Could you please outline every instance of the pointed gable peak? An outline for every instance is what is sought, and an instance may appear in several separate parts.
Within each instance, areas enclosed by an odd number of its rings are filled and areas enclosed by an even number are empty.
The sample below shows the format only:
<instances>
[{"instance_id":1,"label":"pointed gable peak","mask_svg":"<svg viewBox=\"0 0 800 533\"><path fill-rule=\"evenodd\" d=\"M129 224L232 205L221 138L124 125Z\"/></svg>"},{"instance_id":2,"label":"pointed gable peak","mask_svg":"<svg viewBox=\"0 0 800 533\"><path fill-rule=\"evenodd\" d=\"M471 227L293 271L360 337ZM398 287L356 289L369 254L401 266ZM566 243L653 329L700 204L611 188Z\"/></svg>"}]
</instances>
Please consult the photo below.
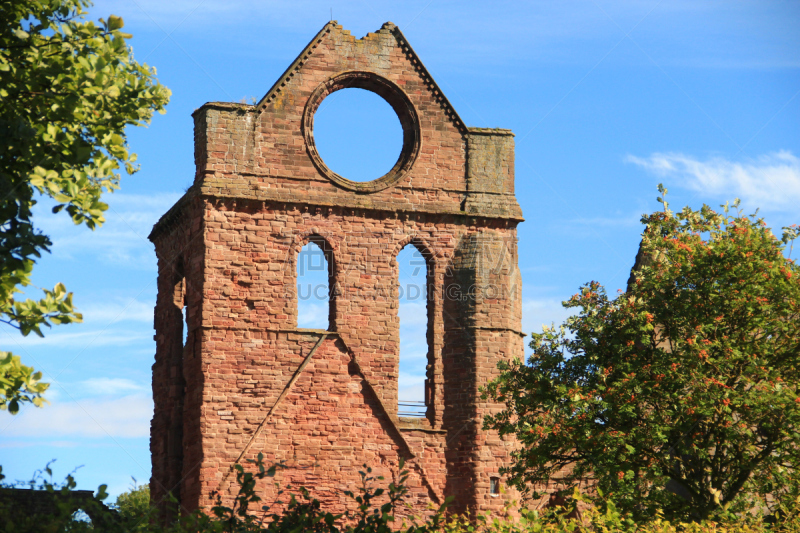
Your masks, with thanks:
<instances>
[{"instance_id":1,"label":"pointed gable peak","mask_svg":"<svg viewBox=\"0 0 800 533\"><path fill-rule=\"evenodd\" d=\"M293 77L302 70L306 62L317 52L317 48L333 34L338 34L353 43L366 44L375 41L385 41L385 37L389 35L393 37L394 45L400 49L448 118L462 135L466 135L468 129L459 115L431 75L399 28L393 22L385 22L377 32L370 32L360 39L353 36L336 21L332 20L325 24L269 90L255 106L259 112L263 111L269 103L278 98L284 87L291 82Z\"/></svg>"}]
</instances>

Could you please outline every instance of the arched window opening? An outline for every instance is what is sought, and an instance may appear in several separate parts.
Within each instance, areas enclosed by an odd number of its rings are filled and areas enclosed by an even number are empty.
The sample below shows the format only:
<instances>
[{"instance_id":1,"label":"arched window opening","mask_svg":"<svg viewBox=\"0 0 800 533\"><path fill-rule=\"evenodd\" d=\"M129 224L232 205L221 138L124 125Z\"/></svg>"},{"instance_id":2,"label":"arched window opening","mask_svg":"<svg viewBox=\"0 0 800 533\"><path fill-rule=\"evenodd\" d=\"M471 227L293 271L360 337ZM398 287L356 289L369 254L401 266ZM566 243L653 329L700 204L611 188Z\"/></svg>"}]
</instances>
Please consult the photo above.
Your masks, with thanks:
<instances>
[{"instance_id":1,"label":"arched window opening","mask_svg":"<svg viewBox=\"0 0 800 533\"><path fill-rule=\"evenodd\" d=\"M179 300L176 301L176 305L179 305L181 309L182 319L181 325L182 335L181 334L182 346L185 348L188 338L188 316L186 302L186 286L185 278L182 278L180 288L176 289L180 291Z\"/></svg>"},{"instance_id":2,"label":"arched window opening","mask_svg":"<svg viewBox=\"0 0 800 533\"><path fill-rule=\"evenodd\" d=\"M184 361L188 338L187 285L183 263L179 262L176 267L173 291L172 332L173 343L170 348L167 375L170 382L168 386L168 397L169 423L167 433L166 451L167 459L167 489L178 503L166 511L171 515L177 516L179 503L181 499L181 481L183 477L183 462L184 458L183 437L184 422L183 415L186 385L184 371Z\"/></svg>"},{"instance_id":3,"label":"arched window opening","mask_svg":"<svg viewBox=\"0 0 800 533\"><path fill-rule=\"evenodd\" d=\"M299 252L297 260L297 327L307 329L333 330L333 308L331 300L332 272L332 255L326 241L320 238L312 238Z\"/></svg>"},{"instance_id":4,"label":"arched window opening","mask_svg":"<svg viewBox=\"0 0 800 533\"><path fill-rule=\"evenodd\" d=\"M428 263L422 252L413 243L404 247L397 256L399 291L399 306L398 311L400 340L398 386L398 416L424 418L428 413L428 406L433 404L429 385L430 366L429 323L429 272Z\"/></svg>"}]
</instances>

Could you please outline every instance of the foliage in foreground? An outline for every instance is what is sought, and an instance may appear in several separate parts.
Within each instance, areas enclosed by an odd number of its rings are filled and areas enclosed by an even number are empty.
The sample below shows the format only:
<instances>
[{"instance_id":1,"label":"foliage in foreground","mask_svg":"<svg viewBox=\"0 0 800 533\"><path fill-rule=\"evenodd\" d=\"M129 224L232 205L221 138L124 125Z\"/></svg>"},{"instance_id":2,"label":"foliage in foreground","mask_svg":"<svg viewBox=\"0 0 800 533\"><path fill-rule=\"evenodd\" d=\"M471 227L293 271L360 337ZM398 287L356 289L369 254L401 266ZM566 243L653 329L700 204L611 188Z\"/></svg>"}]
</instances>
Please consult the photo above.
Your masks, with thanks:
<instances>
[{"instance_id":1,"label":"foliage in foreground","mask_svg":"<svg viewBox=\"0 0 800 533\"><path fill-rule=\"evenodd\" d=\"M357 505L356 511L342 515L335 515L321 508L321 504L304 488L284 493L288 504L281 512L271 512L255 493L255 481L274 476L276 467L265 468L259 456L254 472L247 472L240 465L236 465L238 492L232 508L217 504L208 514L198 511L167 527L158 526L156 508L144 504L143 496L150 494L147 486L140 486L120 496L112 510L102 504L106 489L102 485L93 499L82 502L80 508L93 517L91 522L74 513L76 508L69 496L76 484L70 475L61 487L43 480L37 487L50 492L57 504L52 514L31 516L7 506L0 498L0 531L74 533L83 532L116 533L303 533L578 533L582 531L640 533L800 533L800 498L785 508L780 520L768 523L755 514L731 515L722 522L707 521L687 523L665 521L658 513L655 519L643 524L636 523L629 514L618 511L613 501L604 498L602 507L585 508L581 522L565 518L568 509L531 509L510 507L500 516L480 515L471 519L464 515L445 515L446 504L436 509L428 519L401 520L395 516L405 505L407 471L401 470L397 479L385 488L372 488L375 481L383 481L382 477L372 477L369 467L361 472L362 484L357 492L345 492ZM572 506L585 499L576 490L571 499Z\"/></svg>"},{"instance_id":2,"label":"foliage in foreground","mask_svg":"<svg viewBox=\"0 0 800 533\"><path fill-rule=\"evenodd\" d=\"M485 419L485 427L516 435L522 445L506 470L512 484L523 490L551 479L567 468L566 483L589 477L625 511L640 519L654 519L660 511L670 519L697 520L759 508L769 512L797 496L800 479L800 268L785 256L785 246L798 235L795 227L787 228L781 241L754 215L746 216L726 206L720 214L705 206L697 212L687 207L675 214L661 198L663 210L642 218L645 227L640 252L641 263L626 292L611 300L597 282L588 283L563 306L579 311L563 325L533 335L528 365L518 360L500 366L503 374L486 388L487 395L506 404L504 411Z\"/></svg>"},{"instance_id":3,"label":"foliage in foreground","mask_svg":"<svg viewBox=\"0 0 800 533\"><path fill-rule=\"evenodd\" d=\"M157 82L154 69L136 62L126 40L132 36L122 32L123 20L113 15L97 24L84 19L89 0L0 0L0 321L19 330L24 336L32 332L41 336L43 327L81 321L81 315L73 310L72 295L59 283L37 300L15 298L30 282L34 263L53 243L33 225L32 210L38 196L47 196L56 202L53 212L66 211L74 223L94 229L104 222L103 212L109 207L101 199L101 195L119 188L119 168L124 167L128 175L135 172L136 155L129 152L125 134L126 125L147 125L154 111L163 112L171 93ZM41 374L22 364L18 356L0 350L0 408L16 413L25 401L41 406L47 385L41 382Z\"/></svg>"},{"instance_id":4,"label":"foliage in foreground","mask_svg":"<svg viewBox=\"0 0 800 533\"><path fill-rule=\"evenodd\" d=\"M129 532L142 531L147 531L151 516L150 495L149 484L137 485L134 479L134 484L130 490L123 493L118 496L114 506L122 523L127 524Z\"/></svg>"}]
</instances>

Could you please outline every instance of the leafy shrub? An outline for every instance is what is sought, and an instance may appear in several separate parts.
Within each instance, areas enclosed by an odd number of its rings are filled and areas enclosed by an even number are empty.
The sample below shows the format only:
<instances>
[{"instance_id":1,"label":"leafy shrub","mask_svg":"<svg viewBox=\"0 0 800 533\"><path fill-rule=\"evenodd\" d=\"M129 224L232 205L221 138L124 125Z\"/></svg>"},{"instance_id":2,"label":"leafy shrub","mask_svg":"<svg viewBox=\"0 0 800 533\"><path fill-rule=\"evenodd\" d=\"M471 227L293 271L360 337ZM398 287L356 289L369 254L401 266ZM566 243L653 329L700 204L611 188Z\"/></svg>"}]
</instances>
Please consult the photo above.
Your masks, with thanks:
<instances>
[{"instance_id":1,"label":"leafy shrub","mask_svg":"<svg viewBox=\"0 0 800 533\"><path fill-rule=\"evenodd\" d=\"M107 496L104 485L90 499L80 501L80 508L92 518L90 522L75 516L75 482L71 475L61 486L39 478L29 485L49 495L54 503L52 512L40 514L25 512L8 504L8 500L0 495L0 531L14 532L71 533L95 532L102 533L392 533L579 533L592 531L604 533L800 533L800 496L767 521L757 514L731 515L718 522L706 521L689 523L671 522L660 516L644 524L636 523L629 514L621 512L610 498L600 499L602 505L584 508L581 522L564 517L568 510L510 507L503 516L479 515L473 518L465 515L445 515L446 504L436 509L426 521L402 521L396 518L397 511L405 507L407 471L402 469L397 479L384 488L372 488L375 481L383 481L383 477L373 477L370 467L361 472L362 483L356 492L345 492L358 506L353 513L335 514L325 511L308 490L301 488L294 493L281 492L281 497L288 497L288 505L279 513L270 513L270 506L262 504L255 490L257 480L274 476L279 464L266 468L261 457L253 463L255 472L248 472L240 465L236 465L237 494L231 507L223 506L219 497L210 514L199 511L183 517L175 524L162 526L155 523L156 510L146 500L150 490L147 485L137 486L119 497L113 510L102 503ZM586 501L577 491L573 495L573 503Z\"/></svg>"},{"instance_id":2,"label":"leafy shrub","mask_svg":"<svg viewBox=\"0 0 800 533\"><path fill-rule=\"evenodd\" d=\"M150 495L149 484L137 485L134 479L134 484L130 491L124 492L117 497L115 505L120 521L128 532L147 532L151 522L155 517L154 509L150 506Z\"/></svg>"},{"instance_id":3,"label":"leafy shrub","mask_svg":"<svg viewBox=\"0 0 800 533\"><path fill-rule=\"evenodd\" d=\"M659 511L672 521L713 519L758 508L773 509L792 498L793 487L800 485L800 387L800 266L786 257L787 247L798 235L797 227L787 227L780 241L759 217L738 211L738 201L719 213L707 207L672 212L662 197L663 210L642 217L645 226L637 266L626 291L612 299L598 282L589 282L563 306L577 310L560 328L548 327L532 335L530 359L500 362L500 376L486 387L485 394L506 407L485 419L483 427L514 435L521 444L502 473L523 492L567 471L565 482L574 485L589 477L625 511L640 520L655 519Z\"/></svg>"}]
</instances>

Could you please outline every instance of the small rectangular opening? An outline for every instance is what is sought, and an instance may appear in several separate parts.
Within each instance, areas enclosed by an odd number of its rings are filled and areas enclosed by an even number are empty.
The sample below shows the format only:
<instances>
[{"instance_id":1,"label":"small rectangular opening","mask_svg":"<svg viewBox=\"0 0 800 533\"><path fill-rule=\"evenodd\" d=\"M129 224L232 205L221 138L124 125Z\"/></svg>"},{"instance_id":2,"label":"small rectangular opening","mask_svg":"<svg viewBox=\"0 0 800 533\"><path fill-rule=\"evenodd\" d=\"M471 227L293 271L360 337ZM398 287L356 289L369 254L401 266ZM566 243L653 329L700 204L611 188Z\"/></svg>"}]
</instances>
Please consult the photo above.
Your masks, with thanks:
<instances>
[{"instance_id":1,"label":"small rectangular opening","mask_svg":"<svg viewBox=\"0 0 800 533\"><path fill-rule=\"evenodd\" d=\"M500 481L499 477L491 477L490 480L490 494L494 496L496 496L500 494Z\"/></svg>"}]
</instances>

